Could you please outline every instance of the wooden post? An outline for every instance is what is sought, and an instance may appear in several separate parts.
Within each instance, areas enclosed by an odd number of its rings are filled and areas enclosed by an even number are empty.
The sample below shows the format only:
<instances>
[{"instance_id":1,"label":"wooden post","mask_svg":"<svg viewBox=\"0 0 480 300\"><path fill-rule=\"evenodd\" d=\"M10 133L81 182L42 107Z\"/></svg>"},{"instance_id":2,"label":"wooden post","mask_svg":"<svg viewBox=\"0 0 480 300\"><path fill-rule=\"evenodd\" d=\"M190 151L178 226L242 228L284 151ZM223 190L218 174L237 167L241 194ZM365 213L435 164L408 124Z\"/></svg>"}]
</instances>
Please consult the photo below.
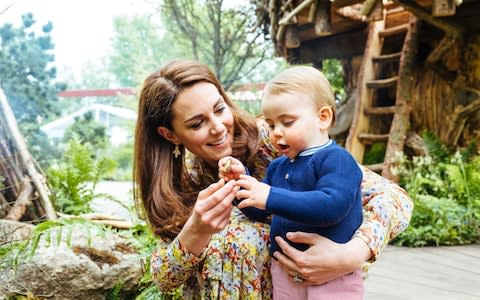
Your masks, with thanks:
<instances>
[{"instance_id":1,"label":"wooden post","mask_svg":"<svg viewBox=\"0 0 480 300\"><path fill-rule=\"evenodd\" d=\"M330 16L331 14L330 7L331 9L330 1L320 1L317 6L316 10L315 25L315 34L318 36L330 35L332 30L331 25L331 20Z\"/></svg>"},{"instance_id":2,"label":"wooden post","mask_svg":"<svg viewBox=\"0 0 480 300\"><path fill-rule=\"evenodd\" d=\"M285 46L290 49L292 48L296 48L300 47L301 41L299 37L299 33L296 24L291 24L293 25L288 25L286 26L285 37Z\"/></svg>"}]
</instances>

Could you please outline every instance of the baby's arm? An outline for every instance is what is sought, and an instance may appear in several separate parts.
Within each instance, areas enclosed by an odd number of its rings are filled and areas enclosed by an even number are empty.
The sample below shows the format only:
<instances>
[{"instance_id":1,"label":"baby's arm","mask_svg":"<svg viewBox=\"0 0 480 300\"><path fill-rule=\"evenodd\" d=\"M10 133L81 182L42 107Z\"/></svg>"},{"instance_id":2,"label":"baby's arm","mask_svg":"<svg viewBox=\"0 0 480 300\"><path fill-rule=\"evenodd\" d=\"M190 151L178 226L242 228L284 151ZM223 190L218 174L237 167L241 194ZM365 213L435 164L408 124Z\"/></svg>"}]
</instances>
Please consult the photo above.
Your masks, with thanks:
<instances>
[{"instance_id":1,"label":"baby's arm","mask_svg":"<svg viewBox=\"0 0 480 300\"><path fill-rule=\"evenodd\" d=\"M221 178L225 180L226 181L237 179L242 175L246 174L245 168L241 162L237 159L230 156L228 156L219 160L218 164L219 174L219 178Z\"/></svg>"}]
</instances>

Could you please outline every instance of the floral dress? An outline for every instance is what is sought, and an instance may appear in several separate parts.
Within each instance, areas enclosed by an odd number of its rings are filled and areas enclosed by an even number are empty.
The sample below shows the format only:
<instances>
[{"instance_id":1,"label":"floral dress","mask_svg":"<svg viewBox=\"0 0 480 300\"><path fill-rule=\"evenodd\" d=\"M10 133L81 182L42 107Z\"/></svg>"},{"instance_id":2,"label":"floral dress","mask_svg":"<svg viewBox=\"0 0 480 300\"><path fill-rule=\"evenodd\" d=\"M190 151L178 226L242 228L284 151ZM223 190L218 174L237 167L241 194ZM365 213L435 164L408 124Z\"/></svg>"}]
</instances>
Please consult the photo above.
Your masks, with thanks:
<instances>
[{"instance_id":1,"label":"floral dress","mask_svg":"<svg viewBox=\"0 0 480 300\"><path fill-rule=\"evenodd\" d=\"M231 214L230 223L223 231L213 235L207 247L198 258L180 244L177 237L173 241L165 240L159 241L158 247L151 256L151 270L154 279L161 292L171 292L181 288L181 299L272 299L272 288L270 275L269 238L269 224L248 220L239 209L234 207ZM365 241L370 248L373 254L372 262L393 237L397 235L407 227L413 210L413 205L407 194L402 188L362 166L363 175L362 188L364 221L357 231L355 236ZM259 127L263 142L263 146L258 155L258 163L264 164L277 155L268 138L268 127L259 121ZM365 274L370 264L366 263L363 269ZM263 178L263 174L254 174L258 178Z\"/></svg>"}]
</instances>

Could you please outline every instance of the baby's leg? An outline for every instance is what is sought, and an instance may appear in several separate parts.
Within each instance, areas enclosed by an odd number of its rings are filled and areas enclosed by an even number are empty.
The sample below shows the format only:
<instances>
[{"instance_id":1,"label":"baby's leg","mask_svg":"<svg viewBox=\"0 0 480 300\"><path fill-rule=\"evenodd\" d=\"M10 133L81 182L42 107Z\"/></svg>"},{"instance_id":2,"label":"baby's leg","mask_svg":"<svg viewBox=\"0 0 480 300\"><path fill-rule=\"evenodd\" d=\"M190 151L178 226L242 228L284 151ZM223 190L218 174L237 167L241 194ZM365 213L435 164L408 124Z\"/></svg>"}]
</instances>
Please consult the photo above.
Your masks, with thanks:
<instances>
[{"instance_id":1,"label":"baby's leg","mask_svg":"<svg viewBox=\"0 0 480 300\"><path fill-rule=\"evenodd\" d=\"M307 288L303 287L299 284L293 282L292 278L287 275L276 260L272 258L271 269L272 280L273 286L273 300L294 300L298 299L300 300L307 299Z\"/></svg>"},{"instance_id":2,"label":"baby's leg","mask_svg":"<svg viewBox=\"0 0 480 300\"><path fill-rule=\"evenodd\" d=\"M307 287L308 300L360 300L364 299L364 285L362 277L362 270L358 270L354 272L335 279L321 285L311 286Z\"/></svg>"}]
</instances>

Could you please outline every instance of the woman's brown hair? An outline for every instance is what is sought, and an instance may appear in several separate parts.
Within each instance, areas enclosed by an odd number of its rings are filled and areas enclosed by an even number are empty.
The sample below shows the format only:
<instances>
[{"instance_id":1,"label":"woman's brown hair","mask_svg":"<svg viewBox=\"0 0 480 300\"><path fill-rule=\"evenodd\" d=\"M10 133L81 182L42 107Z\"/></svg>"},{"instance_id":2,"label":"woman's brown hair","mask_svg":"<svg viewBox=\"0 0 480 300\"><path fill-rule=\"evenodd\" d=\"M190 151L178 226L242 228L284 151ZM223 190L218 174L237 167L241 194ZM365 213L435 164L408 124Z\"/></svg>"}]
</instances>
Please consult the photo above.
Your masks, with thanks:
<instances>
[{"instance_id":1,"label":"woman's brown hair","mask_svg":"<svg viewBox=\"0 0 480 300\"><path fill-rule=\"evenodd\" d=\"M217 169L209 165L198 156L194 160L196 174L187 169L186 164L184 146L180 145L181 156L177 158L171 157L175 146L157 133L157 128L162 125L172 130L172 106L178 95L182 90L200 82L208 82L215 85L232 112L234 120L234 141L232 147L232 155L243 161L255 173L253 162L260 142L254 118L240 110L229 98L213 72L205 65L195 61L181 60L170 62L163 67L146 78L140 95L135 133L134 162L133 172L134 180L134 199L140 214L146 216L155 233L166 238L173 239L179 232L190 215L196 200L198 192L217 180Z\"/></svg>"}]
</instances>

